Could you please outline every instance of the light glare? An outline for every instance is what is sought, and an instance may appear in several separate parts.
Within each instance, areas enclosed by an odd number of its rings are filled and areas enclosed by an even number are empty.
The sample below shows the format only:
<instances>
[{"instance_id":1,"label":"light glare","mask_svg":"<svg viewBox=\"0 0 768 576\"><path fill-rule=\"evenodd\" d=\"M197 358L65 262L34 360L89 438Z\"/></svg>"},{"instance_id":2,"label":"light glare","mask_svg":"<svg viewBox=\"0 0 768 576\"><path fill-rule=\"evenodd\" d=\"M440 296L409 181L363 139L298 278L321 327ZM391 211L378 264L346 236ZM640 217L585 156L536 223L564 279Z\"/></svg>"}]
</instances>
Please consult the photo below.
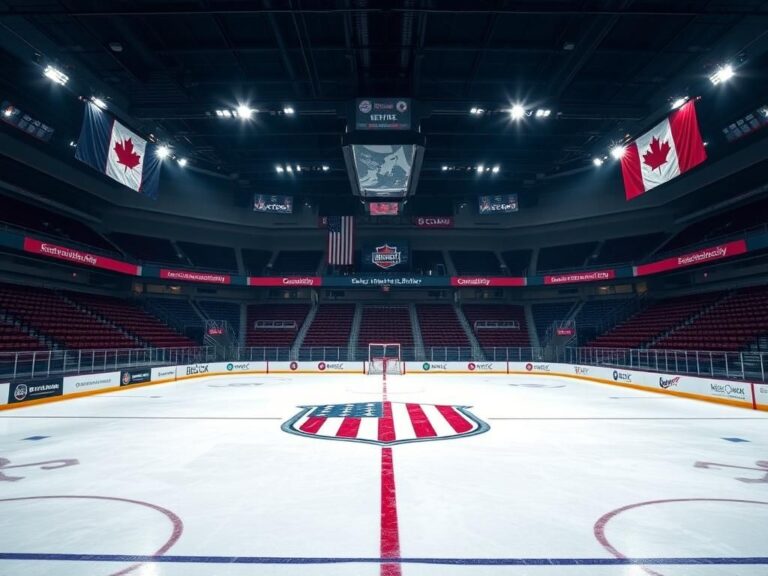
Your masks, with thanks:
<instances>
[{"instance_id":1,"label":"light glare","mask_svg":"<svg viewBox=\"0 0 768 576\"><path fill-rule=\"evenodd\" d=\"M603 165L603 159L598 157L594 157L592 161L595 166L599 167Z\"/></svg>"},{"instance_id":2,"label":"light glare","mask_svg":"<svg viewBox=\"0 0 768 576\"><path fill-rule=\"evenodd\" d=\"M156 153L157 157L161 159L163 159L167 158L170 154L170 150L168 146L162 145L157 148Z\"/></svg>"},{"instance_id":3,"label":"light glare","mask_svg":"<svg viewBox=\"0 0 768 576\"><path fill-rule=\"evenodd\" d=\"M616 159L621 159L624 155L626 151L626 150L625 146L617 145L612 148L610 152L612 157Z\"/></svg>"},{"instance_id":4,"label":"light glare","mask_svg":"<svg viewBox=\"0 0 768 576\"><path fill-rule=\"evenodd\" d=\"M283 113L286 115L291 115L295 114L295 112L294 108L290 106L287 106L283 108Z\"/></svg>"},{"instance_id":5,"label":"light glare","mask_svg":"<svg viewBox=\"0 0 768 576\"><path fill-rule=\"evenodd\" d=\"M98 107L103 110L107 109L107 105L105 101L100 98L93 96L92 95L91 102Z\"/></svg>"},{"instance_id":6,"label":"light glare","mask_svg":"<svg viewBox=\"0 0 768 576\"><path fill-rule=\"evenodd\" d=\"M525 109L520 104L515 104L510 110L510 115L513 120L518 120L524 117L525 113Z\"/></svg>"},{"instance_id":7,"label":"light glare","mask_svg":"<svg viewBox=\"0 0 768 576\"><path fill-rule=\"evenodd\" d=\"M48 78L54 82L61 85L66 85L69 79L68 76L58 69L52 66L48 65L44 70L44 76Z\"/></svg>"},{"instance_id":8,"label":"light glare","mask_svg":"<svg viewBox=\"0 0 768 576\"><path fill-rule=\"evenodd\" d=\"M722 66L710 76L710 80L713 85L717 85L726 82L732 78L735 74L733 67L729 64L727 64Z\"/></svg>"},{"instance_id":9,"label":"light glare","mask_svg":"<svg viewBox=\"0 0 768 576\"><path fill-rule=\"evenodd\" d=\"M677 98L671 103L671 107L673 110L679 108L684 105L687 101L689 97L679 97L681 98Z\"/></svg>"}]
</instances>

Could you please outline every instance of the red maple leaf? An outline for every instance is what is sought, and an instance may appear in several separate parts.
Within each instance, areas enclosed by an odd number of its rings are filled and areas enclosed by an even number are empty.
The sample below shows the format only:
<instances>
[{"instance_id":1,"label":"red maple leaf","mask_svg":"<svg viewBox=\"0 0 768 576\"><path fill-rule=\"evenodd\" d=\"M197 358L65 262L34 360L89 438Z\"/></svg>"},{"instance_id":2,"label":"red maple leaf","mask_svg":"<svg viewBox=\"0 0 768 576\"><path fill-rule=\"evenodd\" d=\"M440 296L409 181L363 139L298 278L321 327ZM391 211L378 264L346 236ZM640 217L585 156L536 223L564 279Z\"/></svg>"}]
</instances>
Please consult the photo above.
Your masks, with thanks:
<instances>
[{"instance_id":1,"label":"red maple leaf","mask_svg":"<svg viewBox=\"0 0 768 576\"><path fill-rule=\"evenodd\" d=\"M665 140L662 144L659 139L653 136L648 151L643 155L644 163L654 170L660 167L667 162L667 157L671 149L669 143Z\"/></svg>"},{"instance_id":2,"label":"red maple leaf","mask_svg":"<svg viewBox=\"0 0 768 576\"><path fill-rule=\"evenodd\" d=\"M114 148L115 153L117 156L117 163L124 165L124 170L131 169L140 164L140 157L134 150L133 142L131 138L127 138L123 142L117 141Z\"/></svg>"}]
</instances>

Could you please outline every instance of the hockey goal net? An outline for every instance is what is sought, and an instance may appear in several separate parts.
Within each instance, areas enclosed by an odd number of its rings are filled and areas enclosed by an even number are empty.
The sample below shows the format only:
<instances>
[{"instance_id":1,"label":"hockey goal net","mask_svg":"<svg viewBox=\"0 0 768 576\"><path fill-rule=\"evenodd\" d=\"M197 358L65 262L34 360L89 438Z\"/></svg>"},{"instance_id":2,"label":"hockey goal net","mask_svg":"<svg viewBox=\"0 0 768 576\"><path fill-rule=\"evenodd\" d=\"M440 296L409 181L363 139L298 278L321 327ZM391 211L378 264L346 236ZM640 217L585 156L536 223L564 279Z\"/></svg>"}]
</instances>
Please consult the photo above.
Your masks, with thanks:
<instances>
[{"instance_id":1,"label":"hockey goal net","mask_svg":"<svg viewBox=\"0 0 768 576\"><path fill-rule=\"evenodd\" d=\"M367 374L404 374L404 366L401 357L401 348L399 343L369 343Z\"/></svg>"}]
</instances>

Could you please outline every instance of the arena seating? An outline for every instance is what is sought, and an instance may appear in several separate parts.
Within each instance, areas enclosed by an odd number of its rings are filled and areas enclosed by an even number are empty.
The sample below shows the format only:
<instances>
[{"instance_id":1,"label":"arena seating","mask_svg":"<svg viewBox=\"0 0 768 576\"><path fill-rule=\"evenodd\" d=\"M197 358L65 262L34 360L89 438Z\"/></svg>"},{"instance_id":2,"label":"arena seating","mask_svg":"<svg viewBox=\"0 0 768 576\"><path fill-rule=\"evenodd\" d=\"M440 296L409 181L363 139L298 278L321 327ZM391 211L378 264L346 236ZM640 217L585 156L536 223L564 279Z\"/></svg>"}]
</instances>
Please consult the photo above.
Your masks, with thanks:
<instances>
[{"instance_id":1,"label":"arena seating","mask_svg":"<svg viewBox=\"0 0 768 576\"><path fill-rule=\"evenodd\" d=\"M412 252L411 267L415 274L424 275L439 275L440 266L442 266L442 273L445 274L445 264L442 252L438 251L417 250Z\"/></svg>"},{"instance_id":2,"label":"arena seating","mask_svg":"<svg viewBox=\"0 0 768 576\"><path fill-rule=\"evenodd\" d=\"M346 347L349 341L355 310L355 304L321 304L318 309L311 325L305 336L302 347Z\"/></svg>"},{"instance_id":3,"label":"arena seating","mask_svg":"<svg viewBox=\"0 0 768 576\"><path fill-rule=\"evenodd\" d=\"M312 275L316 274L322 255L322 251L280 251L273 265L272 270L272 275Z\"/></svg>"},{"instance_id":4,"label":"arena seating","mask_svg":"<svg viewBox=\"0 0 768 576\"><path fill-rule=\"evenodd\" d=\"M222 270L237 272L238 268L234 250L233 248L206 244L205 245L196 243L179 241L178 246L191 261L194 266L205 269Z\"/></svg>"},{"instance_id":5,"label":"arena seating","mask_svg":"<svg viewBox=\"0 0 768 576\"><path fill-rule=\"evenodd\" d=\"M261 250L243 249L242 253L244 264L249 275L254 276L261 276L267 273L265 269L271 258L273 252L266 250Z\"/></svg>"},{"instance_id":6,"label":"arena seating","mask_svg":"<svg viewBox=\"0 0 768 576\"><path fill-rule=\"evenodd\" d=\"M545 344L544 340L550 326L556 321L560 322L566 320L567 314L573 307L574 302L555 302L553 303L547 303L533 304L532 310L538 336L541 344Z\"/></svg>"},{"instance_id":7,"label":"arena seating","mask_svg":"<svg viewBox=\"0 0 768 576\"><path fill-rule=\"evenodd\" d=\"M768 333L768 291L764 286L737 291L724 298L689 324L681 327L654 344L653 348L713 351L737 351L742 350L759 336Z\"/></svg>"},{"instance_id":8,"label":"arena seating","mask_svg":"<svg viewBox=\"0 0 768 576\"><path fill-rule=\"evenodd\" d=\"M677 327L716 302L723 296L722 292L687 296L662 300L654 303L590 342L588 346L597 347L620 348L635 348L644 347L649 344L652 340Z\"/></svg>"},{"instance_id":9,"label":"arena seating","mask_svg":"<svg viewBox=\"0 0 768 576\"><path fill-rule=\"evenodd\" d=\"M5 352L37 351L49 349L45 345L41 344L40 339L31 335L9 320L4 320L0 319L0 353Z\"/></svg>"},{"instance_id":10,"label":"arena seating","mask_svg":"<svg viewBox=\"0 0 768 576\"><path fill-rule=\"evenodd\" d=\"M198 327L202 326L202 320L191 304L187 299L177 297L175 298L146 298L145 301L149 312L171 320L175 327L181 329L188 326Z\"/></svg>"},{"instance_id":11,"label":"arena seating","mask_svg":"<svg viewBox=\"0 0 768 576\"><path fill-rule=\"evenodd\" d=\"M163 263L175 266L189 266L189 263L182 256L180 259L170 240L122 233L111 233L110 238L128 254L138 260L148 262Z\"/></svg>"},{"instance_id":12,"label":"arena seating","mask_svg":"<svg viewBox=\"0 0 768 576\"><path fill-rule=\"evenodd\" d=\"M480 344L485 349L496 347L530 347L530 341L523 307L518 305L468 304L462 307L462 309ZM514 320L519 323L519 329L475 329L475 322L482 320L510 321Z\"/></svg>"},{"instance_id":13,"label":"arena seating","mask_svg":"<svg viewBox=\"0 0 768 576\"><path fill-rule=\"evenodd\" d=\"M587 242L555 246L542 248L539 253L537 265L538 272L570 269L578 269L583 267L596 248L597 242Z\"/></svg>"},{"instance_id":14,"label":"arena seating","mask_svg":"<svg viewBox=\"0 0 768 576\"><path fill-rule=\"evenodd\" d=\"M212 320L226 320L236 335L239 335L240 323L240 304L235 302L228 302L205 300L196 301L204 313Z\"/></svg>"},{"instance_id":15,"label":"arena seating","mask_svg":"<svg viewBox=\"0 0 768 576\"><path fill-rule=\"evenodd\" d=\"M513 276L518 276L523 275L528 268L530 264L531 250L511 250L502 252L502 257L507 267L509 274Z\"/></svg>"},{"instance_id":16,"label":"arena seating","mask_svg":"<svg viewBox=\"0 0 768 576\"><path fill-rule=\"evenodd\" d=\"M409 309L404 306L364 306L358 338L358 348L366 349L364 355L367 355L367 349L369 343L400 343L403 358L408 359L414 344Z\"/></svg>"},{"instance_id":17,"label":"arena seating","mask_svg":"<svg viewBox=\"0 0 768 576\"><path fill-rule=\"evenodd\" d=\"M248 306L248 322L246 334L246 345L252 347L290 347L293 343L298 331L301 327L310 309L310 304L260 304ZM255 323L260 320L272 320L291 321L295 322L296 327L291 329L283 328L256 328Z\"/></svg>"},{"instance_id":18,"label":"arena seating","mask_svg":"<svg viewBox=\"0 0 768 576\"><path fill-rule=\"evenodd\" d=\"M61 214L50 211L40 206L33 206L4 195L2 199L2 212L0 216L0 220L11 225L34 230L61 239L64 244L69 240L84 244L102 250L115 252L115 248L105 238L85 224Z\"/></svg>"},{"instance_id":19,"label":"arena seating","mask_svg":"<svg viewBox=\"0 0 768 576\"><path fill-rule=\"evenodd\" d=\"M690 224L667 243L663 248L665 252L683 249L688 246L711 239L737 233L768 222L768 198L764 198L755 202L713 215L703 220Z\"/></svg>"},{"instance_id":20,"label":"arena seating","mask_svg":"<svg viewBox=\"0 0 768 576\"><path fill-rule=\"evenodd\" d=\"M450 255L458 275L478 275L487 276L500 275L502 272L498 258L493 252L487 251L451 251Z\"/></svg>"},{"instance_id":21,"label":"arena seating","mask_svg":"<svg viewBox=\"0 0 768 576\"><path fill-rule=\"evenodd\" d=\"M606 240L600 248L596 258L589 258L589 266L628 263L641 259L654 249L659 246L666 235L665 233L647 234Z\"/></svg>"},{"instance_id":22,"label":"arena seating","mask_svg":"<svg viewBox=\"0 0 768 576\"><path fill-rule=\"evenodd\" d=\"M124 300L105 296L67 292L66 296L83 307L98 315L106 321L112 323L138 338L148 346L160 348L177 347L192 347L200 345L189 338L183 336L139 306Z\"/></svg>"},{"instance_id":23,"label":"arena seating","mask_svg":"<svg viewBox=\"0 0 768 576\"><path fill-rule=\"evenodd\" d=\"M416 309L423 344L426 351L431 347L467 347L471 345L457 316L453 305L447 304L417 304Z\"/></svg>"},{"instance_id":24,"label":"arena seating","mask_svg":"<svg viewBox=\"0 0 768 576\"><path fill-rule=\"evenodd\" d=\"M25 325L50 338L61 347L73 349L120 349L141 347L141 344L114 327L98 319L77 307L58 294L50 290L25 286L3 285L0 288L0 308Z\"/></svg>"}]
</instances>

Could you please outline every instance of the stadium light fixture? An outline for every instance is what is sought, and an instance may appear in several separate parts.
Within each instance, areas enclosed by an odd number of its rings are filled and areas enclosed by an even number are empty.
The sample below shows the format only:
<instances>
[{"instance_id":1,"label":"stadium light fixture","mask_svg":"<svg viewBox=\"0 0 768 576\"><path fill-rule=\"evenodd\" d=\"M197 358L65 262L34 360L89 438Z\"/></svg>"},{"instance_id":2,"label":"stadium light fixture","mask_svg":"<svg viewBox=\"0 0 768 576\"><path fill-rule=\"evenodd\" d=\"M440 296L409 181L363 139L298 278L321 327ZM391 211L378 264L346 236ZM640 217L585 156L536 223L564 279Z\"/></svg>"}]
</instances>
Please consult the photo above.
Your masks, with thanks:
<instances>
[{"instance_id":1,"label":"stadium light fixture","mask_svg":"<svg viewBox=\"0 0 768 576\"><path fill-rule=\"evenodd\" d=\"M43 75L48 78L54 82L63 86L66 85L69 80L68 76L60 70L48 64L44 70Z\"/></svg>"},{"instance_id":2,"label":"stadium light fixture","mask_svg":"<svg viewBox=\"0 0 768 576\"><path fill-rule=\"evenodd\" d=\"M496 166L493 166L492 170L491 170L493 174L498 174L500 171L500 166L498 165L494 165Z\"/></svg>"},{"instance_id":3,"label":"stadium light fixture","mask_svg":"<svg viewBox=\"0 0 768 576\"><path fill-rule=\"evenodd\" d=\"M7 106L3 111L3 115L6 117L10 117L13 113L13 107L11 106Z\"/></svg>"},{"instance_id":4,"label":"stadium light fixture","mask_svg":"<svg viewBox=\"0 0 768 576\"><path fill-rule=\"evenodd\" d=\"M285 170L289 173L293 173L293 169L291 165L290 164L286 164Z\"/></svg>"},{"instance_id":5,"label":"stadium light fixture","mask_svg":"<svg viewBox=\"0 0 768 576\"><path fill-rule=\"evenodd\" d=\"M188 162L187 159L182 157L177 160L178 165L183 168L184 167L186 166Z\"/></svg>"},{"instance_id":6,"label":"stadium light fixture","mask_svg":"<svg viewBox=\"0 0 768 576\"><path fill-rule=\"evenodd\" d=\"M546 109L538 108L535 113L535 117L540 118L545 118L550 116L551 115L551 111L550 109Z\"/></svg>"},{"instance_id":7,"label":"stadium light fixture","mask_svg":"<svg viewBox=\"0 0 768 576\"><path fill-rule=\"evenodd\" d=\"M103 110L107 110L107 103L102 99L98 97L94 96L91 97L91 102L99 108Z\"/></svg>"},{"instance_id":8,"label":"stadium light fixture","mask_svg":"<svg viewBox=\"0 0 768 576\"><path fill-rule=\"evenodd\" d=\"M483 108L477 107L472 107L470 110L470 114L478 116L484 114L485 110Z\"/></svg>"},{"instance_id":9,"label":"stadium light fixture","mask_svg":"<svg viewBox=\"0 0 768 576\"><path fill-rule=\"evenodd\" d=\"M166 158L170 155L170 149L167 145L162 145L157 148L156 152L156 156L160 159L162 160Z\"/></svg>"},{"instance_id":10,"label":"stadium light fixture","mask_svg":"<svg viewBox=\"0 0 768 576\"><path fill-rule=\"evenodd\" d=\"M295 109L291 106L287 106L283 108L283 113L286 115L294 115L295 113Z\"/></svg>"},{"instance_id":11,"label":"stadium light fixture","mask_svg":"<svg viewBox=\"0 0 768 576\"><path fill-rule=\"evenodd\" d=\"M476 170L478 173L482 173L484 170L484 165L480 164L476 166Z\"/></svg>"},{"instance_id":12,"label":"stadium light fixture","mask_svg":"<svg viewBox=\"0 0 768 576\"><path fill-rule=\"evenodd\" d=\"M322 165L322 171L325 172L329 171L330 167L327 165Z\"/></svg>"},{"instance_id":13,"label":"stadium light fixture","mask_svg":"<svg viewBox=\"0 0 768 576\"><path fill-rule=\"evenodd\" d=\"M278 173L282 173L284 172L284 168L280 165L276 165L275 168L276 172Z\"/></svg>"},{"instance_id":14,"label":"stadium light fixture","mask_svg":"<svg viewBox=\"0 0 768 576\"><path fill-rule=\"evenodd\" d=\"M510 115L513 120L520 120L525 116L526 112L522 105L518 104L514 104L510 110Z\"/></svg>"},{"instance_id":15,"label":"stadium light fixture","mask_svg":"<svg viewBox=\"0 0 768 576\"><path fill-rule=\"evenodd\" d=\"M296 164L296 172L300 172L302 171L302 167L298 164Z\"/></svg>"},{"instance_id":16,"label":"stadium light fixture","mask_svg":"<svg viewBox=\"0 0 768 576\"><path fill-rule=\"evenodd\" d=\"M610 153L613 158L618 160L622 158L626 152L626 148L621 145L617 145L613 147L612 148L610 152Z\"/></svg>"},{"instance_id":17,"label":"stadium light fixture","mask_svg":"<svg viewBox=\"0 0 768 576\"><path fill-rule=\"evenodd\" d=\"M444 172L448 170L448 166L446 165L442 165L441 170L442 171Z\"/></svg>"},{"instance_id":18,"label":"stadium light fixture","mask_svg":"<svg viewBox=\"0 0 768 576\"><path fill-rule=\"evenodd\" d=\"M75 147L77 146L77 141L73 140L69 142L69 146L74 148Z\"/></svg>"},{"instance_id":19,"label":"stadium light fixture","mask_svg":"<svg viewBox=\"0 0 768 576\"><path fill-rule=\"evenodd\" d=\"M594 157L592 161L595 166L598 167L602 166L604 162L602 158L598 157Z\"/></svg>"},{"instance_id":20,"label":"stadium light fixture","mask_svg":"<svg viewBox=\"0 0 768 576\"><path fill-rule=\"evenodd\" d=\"M239 104L235 111L235 115L242 120L246 120L251 118L255 110L249 106L245 104Z\"/></svg>"},{"instance_id":21,"label":"stadium light fixture","mask_svg":"<svg viewBox=\"0 0 768 576\"><path fill-rule=\"evenodd\" d=\"M716 85L727 82L729 80L736 74L731 64L725 64L717 69L709 78L712 84Z\"/></svg>"},{"instance_id":22,"label":"stadium light fixture","mask_svg":"<svg viewBox=\"0 0 768 576\"><path fill-rule=\"evenodd\" d=\"M671 108L674 110L679 108L685 104L688 100L687 96L683 97L679 97L674 99L671 104Z\"/></svg>"}]
</instances>

